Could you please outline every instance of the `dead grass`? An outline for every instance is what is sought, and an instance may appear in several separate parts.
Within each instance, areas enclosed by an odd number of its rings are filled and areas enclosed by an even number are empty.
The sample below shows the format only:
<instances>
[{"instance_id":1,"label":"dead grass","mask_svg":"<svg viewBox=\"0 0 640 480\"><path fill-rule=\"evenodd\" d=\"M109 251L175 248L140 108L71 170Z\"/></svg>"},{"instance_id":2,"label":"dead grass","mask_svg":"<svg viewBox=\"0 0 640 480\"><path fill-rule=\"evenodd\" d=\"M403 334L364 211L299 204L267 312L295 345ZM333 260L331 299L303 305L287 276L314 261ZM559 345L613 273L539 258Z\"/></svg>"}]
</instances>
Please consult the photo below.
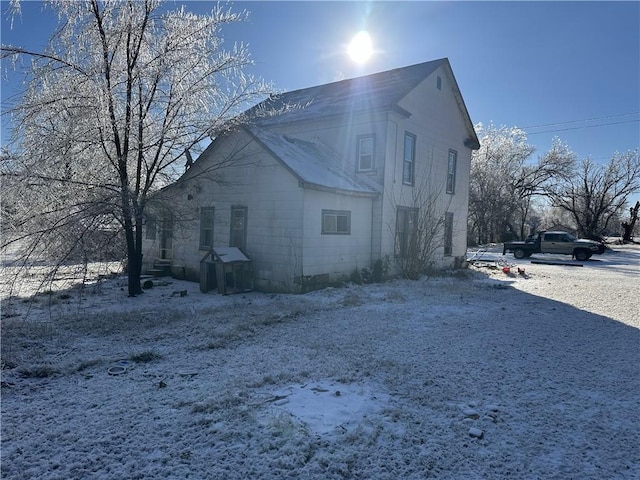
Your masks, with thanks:
<instances>
[{"instance_id":1,"label":"dead grass","mask_svg":"<svg viewBox=\"0 0 640 480\"><path fill-rule=\"evenodd\" d=\"M136 354L132 354L128 359L134 362L139 363L146 363L158 360L163 358L163 356L152 350L147 350Z\"/></svg>"},{"instance_id":2,"label":"dead grass","mask_svg":"<svg viewBox=\"0 0 640 480\"><path fill-rule=\"evenodd\" d=\"M341 305L347 307L363 305L363 301L361 297L356 293L348 292L340 302Z\"/></svg>"},{"instance_id":3,"label":"dead grass","mask_svg":"<svg viewBox=\"0 0 640 480\"><path fill-rule=\"evenodd\" d=\"M61 372L56 368L51 365L34 365L27 367L20 367L17 372L24 378L45 378L53 376Z\"/></svg>"}]
</instances>

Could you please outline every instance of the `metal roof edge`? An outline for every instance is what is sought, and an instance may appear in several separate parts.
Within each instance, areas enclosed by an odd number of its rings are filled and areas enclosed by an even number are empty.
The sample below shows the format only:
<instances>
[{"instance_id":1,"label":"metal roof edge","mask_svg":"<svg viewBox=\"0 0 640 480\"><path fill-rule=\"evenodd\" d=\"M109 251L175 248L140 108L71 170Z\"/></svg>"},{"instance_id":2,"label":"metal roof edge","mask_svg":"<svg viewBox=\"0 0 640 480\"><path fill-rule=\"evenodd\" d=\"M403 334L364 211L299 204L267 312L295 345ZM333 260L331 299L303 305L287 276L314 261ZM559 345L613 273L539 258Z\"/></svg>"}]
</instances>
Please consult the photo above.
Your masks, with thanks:
<instances>
[{"instance_id":1,"label":"metal roof edge","mask_svg":"<svg viewBox=\"0 0 640 480\"><path fill-rule=\"evenodd\" d=\"M380 192L370 191L361 191L341 189L333 187L329 187L311 182L307 182L300 180L299 183L302 188L306 188L319 191L357 197L367 197L374 198L380 196Z\"/></svg>"},{"instance_id":2,"label":"metal roof edge","mask_svg":"<svg viewBox=\"0 0 640 480\"><path fill-rule=\"evenodd\" d=\"M460 89L448 58L445 58L444 64L446 67L448 73L453 81L454 89L454 93L459 107L464 117L465 123L469 131L470 137L464 141L465 146L474 150L478 150L480 147L480 143L472 121Z\"/></svg>"}]
</instances>

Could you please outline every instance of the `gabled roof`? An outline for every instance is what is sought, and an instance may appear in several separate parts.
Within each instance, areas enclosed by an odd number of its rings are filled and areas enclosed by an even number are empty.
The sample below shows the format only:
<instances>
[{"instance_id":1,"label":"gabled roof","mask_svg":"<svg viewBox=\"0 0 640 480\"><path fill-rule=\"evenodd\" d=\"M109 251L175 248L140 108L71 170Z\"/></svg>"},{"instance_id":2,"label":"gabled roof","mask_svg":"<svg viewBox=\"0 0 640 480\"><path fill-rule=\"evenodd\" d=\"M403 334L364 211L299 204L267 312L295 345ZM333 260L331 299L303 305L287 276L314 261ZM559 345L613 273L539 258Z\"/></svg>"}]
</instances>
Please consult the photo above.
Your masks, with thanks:
<instances>
[{"instance_id":1,"label":"gabled roof","mask_svg":"<svg viewBox=\"0 0 640 480\"><path fill-rule=\"evenodd\" d=\"M305 187L323 190L339 191L368 196L377 196L382 188L366 177L360 178L347 168L348 163L343 159L339 158L338 154L320 141L311 142L265 130L255 126L245 127L250 135L287 168Z\"/></svg>"},{"instance_id":2,"label":"gabled roof","mask_svg":"<svg viewBox=\"0 0 640 480\"><path fill-rule=\"evenodd\" d=\"M269 98L246 112L250 119L255 116L255 123L259 125L270 125L274 123L297 121L304 118L315 118L374 109L390 109L447 60L442 59L424 63L312 87L283 93ZM261 116L262 113L281 112L280 114Z\"/></svg>"},{"instance_id":3,"label":"gabled roof","mask_svg":"<svg viewBox=\"0 0 640 480\"><path fill-rule=\"evenodd\" d=\"M479 142L447 58L432 61L355 78L289 92L269 98L245 112L243 130L251 136L302 183L309 188L347 192L351 194L373 196L381 194L381 187L366 176L358 176L344 159L320 140L310 142L275 132L279 125L308 120L314 121L323 118L368 111L394 111L407 115L411 115L397 104L440 67L450 79L455 98L469 135L465 143L469 148L479 148ZM214 140L207 150L211 150L218 140ZM181 179L190 178L190 170Z\"/></svg>"},{"instance_id":4,"label":"gabled roof","mask_svg":"<svg viewBox=\"0 0 640 480\"><path fill-rule=\"evenodd\" d=\"M408 113L401 110L398 103L424 80L442 66L447 72L452 80L454 94L469 133L468 147L479 148L479 143L472 123L447 58L436 60L364 76L293 91L271 97L244 113L254 125L269 127L282 123L287 123L373 110L384 111L394 110Z\"/></svg>"}]
</instances>

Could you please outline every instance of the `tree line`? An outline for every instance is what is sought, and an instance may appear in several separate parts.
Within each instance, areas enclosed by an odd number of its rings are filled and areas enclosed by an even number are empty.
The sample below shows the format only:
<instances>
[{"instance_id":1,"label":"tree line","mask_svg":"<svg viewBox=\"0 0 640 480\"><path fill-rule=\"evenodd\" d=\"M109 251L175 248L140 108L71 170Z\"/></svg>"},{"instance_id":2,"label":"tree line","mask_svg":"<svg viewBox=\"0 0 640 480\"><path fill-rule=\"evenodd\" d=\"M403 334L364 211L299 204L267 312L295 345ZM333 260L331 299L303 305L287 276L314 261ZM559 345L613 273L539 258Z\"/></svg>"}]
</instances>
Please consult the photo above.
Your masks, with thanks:
<instances>
[{"instance_id":1,"label":"tree line","mask_svg":"<svg viewBox=\"0 0 640 480\"><path fill-rule=\"evenodd\" d=\"M567 144L556 138L549 150L533 160L535 148L527 142L526 133L519 128L478 124L476 128L481 146L472 156L470 183L468 231L468 242L474 245L524 238L542 225L550 226L559 223L574 229L579 237L599 239L610 233L622 233L626 241L630 241L639 209L631 207L627 219L625 210L629 196L640 190L640 162L637 150L613 154L607 163L599 163L589 158L580 160Z\"/></svg>"}]
</instances>

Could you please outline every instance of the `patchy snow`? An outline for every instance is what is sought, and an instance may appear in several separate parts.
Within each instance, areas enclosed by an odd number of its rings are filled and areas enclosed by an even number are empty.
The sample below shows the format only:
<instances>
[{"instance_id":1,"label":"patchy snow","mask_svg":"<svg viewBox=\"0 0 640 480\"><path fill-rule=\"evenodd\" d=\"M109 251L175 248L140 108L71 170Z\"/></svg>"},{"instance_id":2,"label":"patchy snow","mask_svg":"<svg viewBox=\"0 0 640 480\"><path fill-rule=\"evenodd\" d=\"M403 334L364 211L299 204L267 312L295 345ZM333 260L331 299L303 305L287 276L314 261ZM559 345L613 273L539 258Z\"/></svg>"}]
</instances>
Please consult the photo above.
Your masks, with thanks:
<instances>
[{"instance_id":1,"label":"patchy snow","mask_svg":"<svg viewBox=\"0 0 640 480\"><path fill-rule=\"evenodd\" d=\"M127 298L125 278L104 278L80 290L59 282L49 294L2 300L2 479L122 479L373 478L377 479L636 478L640 469L640 296L640 247L615 246L615 250L577 266L538 265L495 251L482 252L482 265L464 274L364 286L350 285L302 295L247 294L224 296L200 293L198 285L166 278L139 298ZM15 292L29 293L27 283ZM29 279L37 284L37 271Z\"/></svg>"},{"instance_id":2,"label":"patchy snow","mask_svg":"<svg viewBox=\"0 0 640 480\"><path fill-rule=\"evenodd\" d=\"M213 249L215 254L218 258L220 262L225 263L242 262L246 262L250 261L242 252L239 248L235 247L217 247Z\"/></svg>"},{"instance_id":3,"label":"patchy snow","mask_svg":"<svg viewBox=\"0 0 640 480\"><path fill-rule=\"evenodd\" d=\"M312 433L326 435L346 432L350 428L358 425L365 421L368 414L380 414L389 398L378 390L372 390L370 385L333 382L326 381L312 384L293 385L279 391L269 393L270 397L265 402L273 402L274 407L266 412L268 419L273 416L280 417L284 413L290 415L305 426Z\"/></svg>"}]
</instances>

